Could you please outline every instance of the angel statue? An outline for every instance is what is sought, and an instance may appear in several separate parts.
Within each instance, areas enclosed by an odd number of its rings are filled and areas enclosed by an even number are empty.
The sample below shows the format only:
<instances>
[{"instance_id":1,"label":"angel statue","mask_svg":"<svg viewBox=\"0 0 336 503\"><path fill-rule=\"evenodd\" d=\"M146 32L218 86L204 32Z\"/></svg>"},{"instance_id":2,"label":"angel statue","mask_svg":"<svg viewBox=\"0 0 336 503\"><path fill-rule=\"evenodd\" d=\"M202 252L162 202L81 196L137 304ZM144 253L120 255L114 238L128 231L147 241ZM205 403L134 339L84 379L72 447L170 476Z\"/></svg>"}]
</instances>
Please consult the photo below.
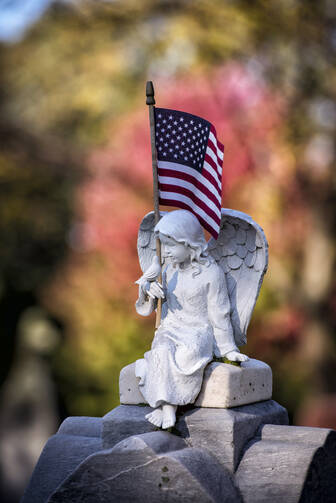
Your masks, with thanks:
<instances>
[{"instance_id":1,"label":"angel statue","mask_svg":"<svg viewBox=\"0 0 336 503\"><path fill-rule=\"evenodd\" d=\"M222 209L220 232L217 240L211 238L207 244L201 225L197 218L188 210L177 210L169 212L161 212L162 217L154 228L154 213L146 214L140 226L138 241L138 250L140 265L144 274L137 282L139 286L139 296L136 302L136 310L140 315L147 316L156 309L158 299L162 299L162 317L154 337L150 351L146 352L143 359L137 360L135 368L136 375L139 379L139 388L146 401L154 410L145 417L156 426L167 430L175 424L177 406L194 403L200 391L205 367L216 357L225 357L229 360L239 362L247 361L248 357L240 352L238 347L246 343L246 332L267 266L268 248L264 233L251 217L239 211ZM163 260L162 269L155 254L155 241L158 236L161 242ZM162 283L156 280L162 271Z\"/></svg>"}]
</instances>

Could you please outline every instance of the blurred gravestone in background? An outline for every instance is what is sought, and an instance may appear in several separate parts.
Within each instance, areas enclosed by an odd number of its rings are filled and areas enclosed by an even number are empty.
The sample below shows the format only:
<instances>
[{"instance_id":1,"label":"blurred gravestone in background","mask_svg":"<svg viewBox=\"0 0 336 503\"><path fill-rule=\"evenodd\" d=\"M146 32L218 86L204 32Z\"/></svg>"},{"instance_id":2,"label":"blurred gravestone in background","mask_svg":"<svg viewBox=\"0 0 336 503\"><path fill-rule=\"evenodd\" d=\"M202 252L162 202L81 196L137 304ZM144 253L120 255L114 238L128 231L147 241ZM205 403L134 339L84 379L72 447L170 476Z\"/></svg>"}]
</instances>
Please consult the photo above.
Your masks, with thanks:
<instances>
[{"instance_id":1,"label":"blurred gravestone in background","mask_svg":"<svg viewBox=\"0 0 336 503\"><path fill-rule=\"evenodd\" d=\"M77 154L57 138L35 132L32 126L24 123L19 110L13 114L8 109L9 89L2 79L0 85L0 139L1 143L0 160L0 234L1 238L0 257L0 337L1 381L0 444L1 460L0 499L5 502L18 501L27 482L44 442L55 430L60 419L60 409L57 392L52 379L50 361L60 341L62 322L55 319L41 307L41 293L51 276L67 255L66 237L69 229L73 211L73 191L79 179ZM3 45L0 49L0 61L4 63L6 49Z\"/></svg>"},{"instance_id":2,"label":"blurred gravestone in background","mask_svg":"<svg viewBox=\"0 0 336 503\"><path fill-rule=\"evenodd\" d=\"M20 497L23 489L27 483L29 474L33 468L45 441L57 427L59 415L56 390L50 374L50 366L47 358L53 351L58 341L59 335L42 310L34 307L25 310L20 319L17 334L18 335L14 359L8 376L2 388L1 397L0 430L0 437L2 501L17 501Z\"/></svg>"},{"instance_id":3,"label":"blurred gravestone in background","mask_svg":"<svg viewBox=\"0 0 336 503\"><path fill-rule=\"evenodd\" d=\"M39 13L45 13L25 31L18 30L10 42L3 35L0 50L1 71L0 86L0 237L0 318L1 328L2 436L10 446L8 431L15 436L16 424L28 424L29 404L15 406L28 395L21 372L32 360L44 370L39 400L49 412L36 414L43 423L43 444L61 415L101 416L118 403L117 382L120 369L149 348L154 322L139 320L132 311L137 289L132 285L139 274L135 248L137 228L143 214L152 209L152 190L147 112L143 100L145 80L155 80L158 106L187 110L215 123L226 148L224 165L225 183L223 206L235 208L252 215L264 228L270 243L270 268L249 332L249 344L243 351L272 365L274 376L274 398L289 409L290 417L302 424L335 428L335 362L336 289L335 278L335 139L336 117L335 92L335 30L336 8L333 1L252 2L186 1L107 2L74 0L38 3ZM29 453L29 461L10 464L11 477L2 469L3 486L9 479L17 482L21 467L35 463ZM37 348L25 331L55 341ZM7 2L16 13L26 2ZM50 396L49 386L55 386L55 397Z\"/></svg>"}]
</instances>

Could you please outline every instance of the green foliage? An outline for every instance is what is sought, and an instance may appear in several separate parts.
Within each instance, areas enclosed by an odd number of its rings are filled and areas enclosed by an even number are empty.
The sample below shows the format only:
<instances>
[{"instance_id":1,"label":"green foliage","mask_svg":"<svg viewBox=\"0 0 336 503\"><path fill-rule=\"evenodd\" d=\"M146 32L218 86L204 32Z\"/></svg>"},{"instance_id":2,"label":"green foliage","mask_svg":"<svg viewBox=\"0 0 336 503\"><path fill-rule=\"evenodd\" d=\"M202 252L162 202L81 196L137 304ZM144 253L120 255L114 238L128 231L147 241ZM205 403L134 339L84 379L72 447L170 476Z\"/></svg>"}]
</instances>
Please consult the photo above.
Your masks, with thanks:
<instances>
[{"instance_id":1,"label":"green foliage","mask_svg":"<svg viewBox=\"0 0 336 503\"><path fill-rule=\"evenodd\" d=\"M241 366L241 362L236 361L232 361L225 357L214 357L213 360L215 362L217 362L229 364L240 367Z\"/></svg>"}]
</instances>

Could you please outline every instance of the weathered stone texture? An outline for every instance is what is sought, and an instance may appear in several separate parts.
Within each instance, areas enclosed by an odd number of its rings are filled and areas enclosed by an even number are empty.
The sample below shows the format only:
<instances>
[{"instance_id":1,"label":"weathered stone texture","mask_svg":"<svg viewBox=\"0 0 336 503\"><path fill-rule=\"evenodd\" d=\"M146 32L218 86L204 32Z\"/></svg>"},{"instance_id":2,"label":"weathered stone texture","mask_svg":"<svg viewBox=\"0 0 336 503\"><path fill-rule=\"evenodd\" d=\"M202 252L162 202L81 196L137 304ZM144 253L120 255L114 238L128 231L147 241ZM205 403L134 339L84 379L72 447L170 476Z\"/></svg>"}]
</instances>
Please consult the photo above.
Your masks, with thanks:
<instances>
[{"instance_id":1,"label":"weathered stone texture","mask_svg":"<svg viewBox=\"0 0 336 503\"><path fill-rule=\"evenodd\" d=\"M135 375L135 362L126 366L121 370L119 378L119 387L120 403L125 405L130 404L136 405L146 403L145 399L141 393L138 385L139 379Z\"/></svg>"},{"instance_id":2,"label":"weathered stone texture","mask_svg":"<svg viewBox=\"0 0 336 503\"><path fill-rule=\"evenodd\" d=\"M256 402L268 400L272 397L272 372L270 367L265 363L251 358L249 361L242 363L240 367L228 364L217 362L210 363L205 369L202 387L200 392L195 402L195 406L200 407L228 408ZM139 390L138 382L139 380L135 375L135 362L121 369L119 381L120 400L121 404L143 404L147 402Z\"/></svg>"},{"instance_id":3,"label":"weathered stone texture","mask_svg":"<svg viewBox=\"0 0 336 503\"><path fill-rule=\"evenodd\" d=\"M207 407L228 408L262 401L271 399L272 395L272 372L270 367L265 363L251 358L248 362L242 362L240 367L228 364L213 362L206 367L201 391L195 402L195 406L200 407Z\"/></svg>"},{"instance_id":4,"label":"weathered stone texture","mask_svg":"<svg viewBox=\"0 0 336 503\"><path fill-rule=\"evenodd\" d=\"M252 440L247 449L237 470L235 479L246 503L265 503L271 501L275 503L281 503L328 502L336 502L336 431L314 428L274 426L267 425L261 429L261 438Z\"/></svg>"},{"instance_id":5,"label":"weathered stone texture","mask_svg":"<svg viewBox=\"0 0 336 503\"><path fill-rule=\"evenodd\" d=\"M56 434L50 438L44 448L22 499L21 503L44 503L59 484L69 475L70 475L79 464L90 455L102 448L102 443L100 438L94 437L86 437L75 435Z\"/></svg>"},{"instance_id":6,"label":"weathered stone texture","mask_svg":"<svg viewBox=\"0 0 336 503\"><path fill-rule=\"evenodd\" d=\"M267 401L229 409L197 408L191 410L181 417L177 422L176 427L192 447L197 447L206 448L227 468L232 472L234 472L240 459L243 448L248 441L254 437L261 424L269 423L280 424L288 424L288 416L286 410L273 400Z\"/></svg>"},{"instance_id":7,"label":"weathered stone texture","mask_svg":"<svg viewBox=\"0 0 336 503\"><path fill-rule=\"evenodd\" d=\"M136 434L144 433L157 430L155 426L146 420L145 415L153 410L149 407L143 407L128 405L121 405L111 411L103 417L102 432L102 440L104 449L112 447L123 439Z\"/></svg>"},{"instance_id":8,"label":"weathered stone texture","mask_svg":"<svg viewBox=\"0 0 336 503\"><path fill-rule=\"evenodd\" d=\"M128 405L119 406L102 418L68 418L61 426L58 433L48 441L37 465L24 497L21 503L108 503L177 502L284 503L336 502L336 432L328 429L287 426L288 419L286 410L274 401L268 400L263 402L227 409L205 408L181 409L176 426L178 435L156 430L144 417L151 408Z\"/></svg>"},{"instance_id":9,"label":"weathered stone texture","mask_svg":"<svg viewBox=\"0 0 336 503\"><path fill-rule=\"evenodd\" d=\"M70 417L66 418L60 426L57 433L72 435L91 437L97 437L101 438L102 422L102 418L98 417L92 417L78 416L76 417Z\"/></svg>"},{"instance_id":10,"label":"weathered stone texture","mask_svg":"<svg viewBox=\"0 0 336 503\"><path fill-rule=\"evenodd\" d=\"M98 453L91 456L80 465L77 469L55 492L50 499L49 503L62 503L68 501L74 503L85 501L86 503L107 502L149 502L157 503L164 501L193 503L238 502L242 501L229 473L219 465L215 458L205 450L186 448L184 441L180 438L165 432L152 432L123 440L113 448Z\"/></svg>"}]
</instances>

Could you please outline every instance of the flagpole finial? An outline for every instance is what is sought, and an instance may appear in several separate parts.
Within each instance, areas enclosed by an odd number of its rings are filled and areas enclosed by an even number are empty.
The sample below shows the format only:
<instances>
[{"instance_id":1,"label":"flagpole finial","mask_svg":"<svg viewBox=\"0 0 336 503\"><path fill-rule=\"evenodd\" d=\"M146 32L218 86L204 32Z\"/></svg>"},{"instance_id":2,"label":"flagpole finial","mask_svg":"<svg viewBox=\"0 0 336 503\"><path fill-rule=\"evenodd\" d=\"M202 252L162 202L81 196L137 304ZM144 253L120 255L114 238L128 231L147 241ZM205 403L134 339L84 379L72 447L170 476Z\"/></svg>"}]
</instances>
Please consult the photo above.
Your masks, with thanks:
<instances>
[{"instance_id":1,"label":"flagpole finial","mask_svg":"<svg viewBox=\"0 0 336 503\"><path fill-rule=\"evenodd\" d=\"M149 105L155 105L154 90L153 82L151 81L147 81L146 86L146 104Z\"/></svg>"}]
</instances>

